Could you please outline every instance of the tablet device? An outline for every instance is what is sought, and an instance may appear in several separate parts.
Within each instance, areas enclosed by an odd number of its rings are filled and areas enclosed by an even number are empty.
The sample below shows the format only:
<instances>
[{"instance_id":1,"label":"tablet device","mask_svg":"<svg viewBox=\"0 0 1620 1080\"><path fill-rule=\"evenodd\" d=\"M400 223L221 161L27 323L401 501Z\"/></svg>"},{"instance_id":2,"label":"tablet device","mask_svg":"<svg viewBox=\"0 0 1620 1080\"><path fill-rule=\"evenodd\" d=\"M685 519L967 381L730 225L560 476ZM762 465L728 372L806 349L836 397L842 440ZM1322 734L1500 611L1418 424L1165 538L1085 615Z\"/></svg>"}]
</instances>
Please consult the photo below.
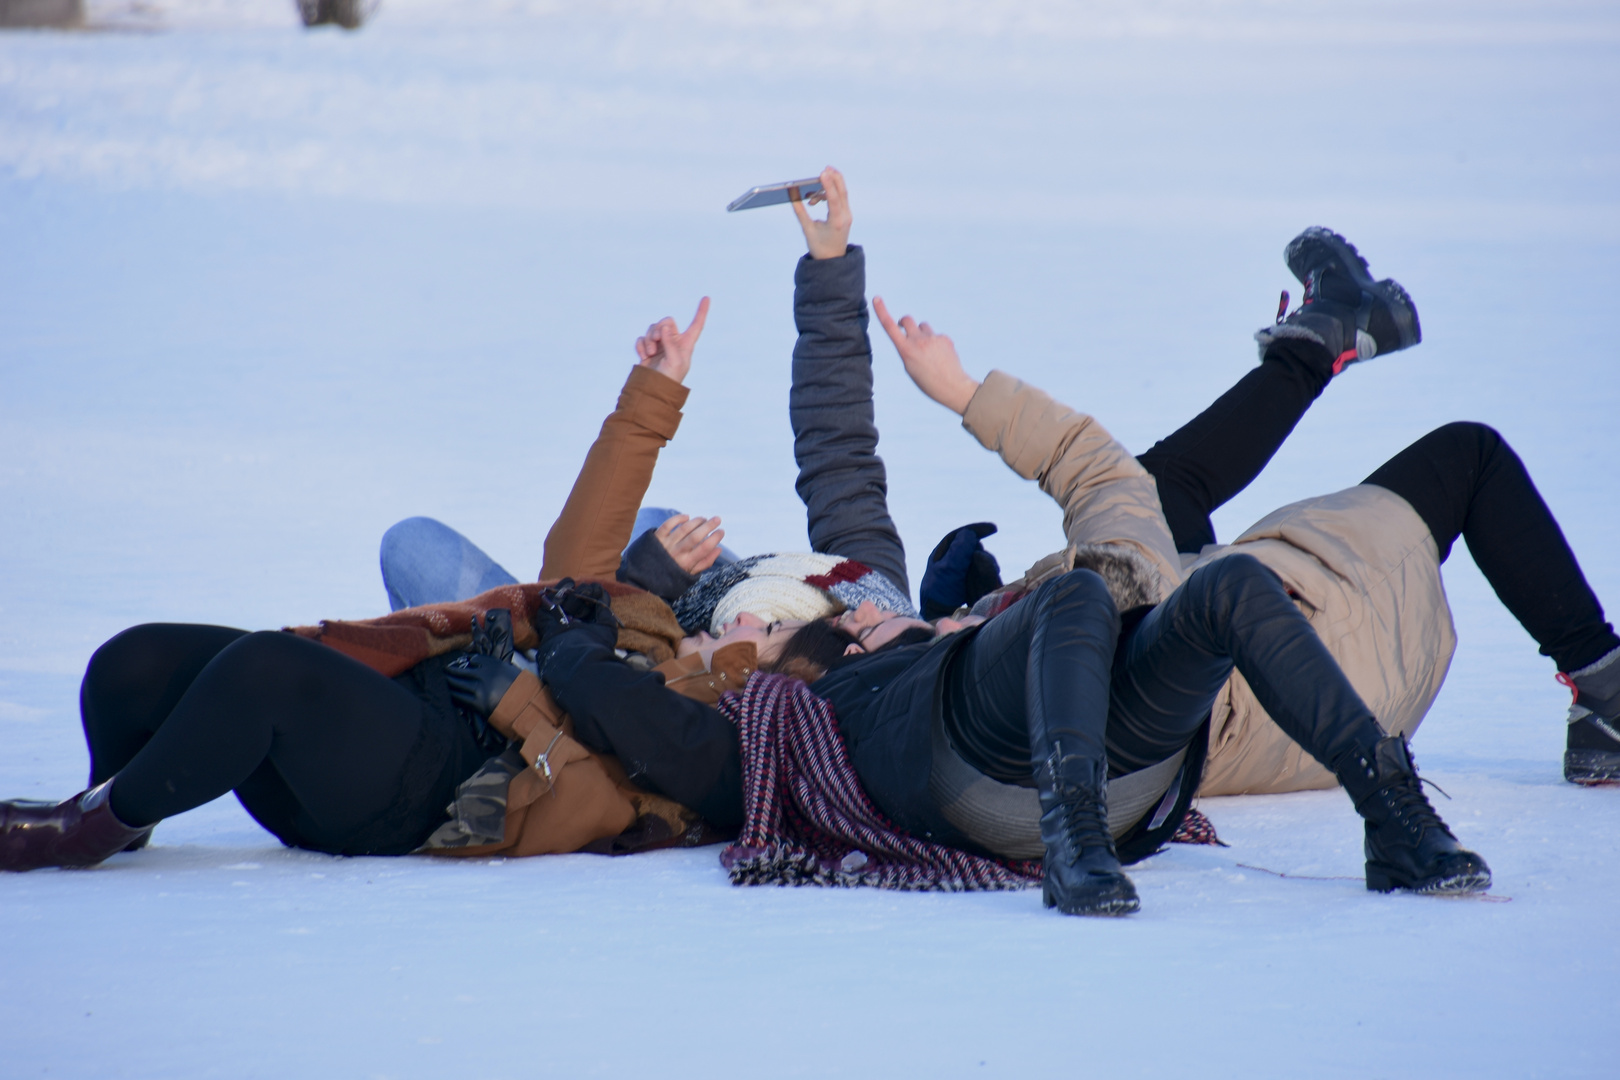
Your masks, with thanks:
<instances>
[{"instance_id":1,"label":"tablet device","mask_svg":"<svg viewBox=\"0 0 1620 1080\"><path fill-rule=\"evenodd\" d=\"M807 199L811 194L823 192L823 186L818 177L754 187L730 203L726 209L730 212L790 202L789 189L798 188L802 199Z\"/></svg>"}]
</instances>

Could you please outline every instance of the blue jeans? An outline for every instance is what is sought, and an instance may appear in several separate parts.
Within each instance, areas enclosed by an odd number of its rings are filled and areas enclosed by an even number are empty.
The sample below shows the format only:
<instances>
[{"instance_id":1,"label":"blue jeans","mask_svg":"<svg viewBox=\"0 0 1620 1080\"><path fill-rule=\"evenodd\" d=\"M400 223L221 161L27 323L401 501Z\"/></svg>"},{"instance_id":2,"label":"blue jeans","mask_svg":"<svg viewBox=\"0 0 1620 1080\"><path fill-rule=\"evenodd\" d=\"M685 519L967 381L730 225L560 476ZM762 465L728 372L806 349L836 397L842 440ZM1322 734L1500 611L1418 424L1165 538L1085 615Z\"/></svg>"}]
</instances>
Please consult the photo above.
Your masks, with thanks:
<instances>
[{"instance_id":1,"label":"blue jeans","mask_svg":"<svg viewBox=\"0 0 1620 1080\"><path fill-rule=\"evenodd\" d=\"M464 600L501 585L518 584L517 579L458 531L428 517L411 517L389 528L382 539L380 554L382 576L392 611L427 604ZM668 508L644 507L638 511L630 542L679 512ZM720 561L735 561L736 556L722 547Z\"/></svg>"},{"instance_id":2,"label":"blue jeans","mask_svg":"<svg viewBox=\"0 0 1620 1080\"><path fill-rule=\"evenodd\" d=\"M389 527L382 540L380 554L382 576L392 611L427 604L464 600L501 585L517 584L517 579L464 536L442 523L427 517L411 517Z\"/></svg>"}]
</instances>

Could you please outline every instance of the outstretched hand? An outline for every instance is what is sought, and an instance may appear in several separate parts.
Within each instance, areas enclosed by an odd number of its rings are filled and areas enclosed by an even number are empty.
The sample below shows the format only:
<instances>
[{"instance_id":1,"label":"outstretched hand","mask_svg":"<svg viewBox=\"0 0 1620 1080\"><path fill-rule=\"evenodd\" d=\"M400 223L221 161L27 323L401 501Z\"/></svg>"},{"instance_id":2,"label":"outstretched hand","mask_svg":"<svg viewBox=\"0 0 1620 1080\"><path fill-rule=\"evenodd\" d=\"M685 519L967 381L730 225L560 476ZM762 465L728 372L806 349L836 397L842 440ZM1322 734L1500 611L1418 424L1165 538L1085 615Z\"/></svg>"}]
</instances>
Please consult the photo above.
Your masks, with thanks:
<instances>
[{"instance_id":1,"label":"outstretched hand","mask_svg":"<svg viewBox=\"0 0 1620 1080\"><path fill-rule=\"evenodd\" d=\"M829 165L819 175L824 191L808 196L809 206L827 202L828 217L821 221L811 218L797 188L790 189L791 204L803 230L811 257L818 260L842 257L846 254L852 221L846 183L841 173Z\"/></svg>"},{"instance_id":2,"label":"outstretched hand","mask_svg":"<svg viewBox=\"0 0 1620 1080\"><path fill-rule=\"evenodd\" d=\"M873 308L881 324L896 348L908 375L925 395L961 416L981 384L966 373L950 338L934 332L928 323L919 323L908 314L897 321L892 317L881 297L873 297Z\"/></svg>"},{"instance_id":3,"label":"outstretched hand","mask_svg":"<svg viewBox=\"0 0 1620 1080\"><path fill-rule=\"evenodd\" d=\"M688 574L698 574L711 567L719 554L725 530L719 528L721 520L718 516L711 518L692 518L684 514L678 514L666 519L655 531L656 538L679 567Z\"/></svg>"},{"instance_id":4,"label":"outstretched hand","mask_svg":"<svg viewBox=\"0 0 1620 1080\"><path fill-rule=\"evenodd\" d=\"M638 338L635 345L639 366L648 366L679 383L683 382L689 371L693 352L704 327L710 304L709 298L705 296L701 300L692 321L684 331L679 330L673 318L667 317L650 326L646 334Z\"/></svg>"}]
</instances>

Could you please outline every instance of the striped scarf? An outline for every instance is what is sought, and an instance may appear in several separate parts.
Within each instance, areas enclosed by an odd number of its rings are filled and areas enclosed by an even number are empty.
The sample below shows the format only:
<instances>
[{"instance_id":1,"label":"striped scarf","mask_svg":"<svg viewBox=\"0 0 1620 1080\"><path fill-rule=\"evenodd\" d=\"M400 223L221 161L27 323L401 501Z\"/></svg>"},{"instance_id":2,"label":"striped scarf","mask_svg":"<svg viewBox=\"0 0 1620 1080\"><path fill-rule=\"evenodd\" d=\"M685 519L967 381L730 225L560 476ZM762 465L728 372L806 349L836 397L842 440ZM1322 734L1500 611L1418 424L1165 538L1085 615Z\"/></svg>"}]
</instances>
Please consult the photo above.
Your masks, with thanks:
<instances>
[{"instance_id":1,"label":"striped scarf","mask_svg":"<svg viewBox=\"0 0 1620 1080\"><path fill-rule=\"evenodd\" d=\"M849 760L829 703L811 693L801 680L760 672L751 677L742 691L725 695L717 708L738 727L743 759L745 820L739 838L720 855L734 885L811 885L933 891L1002 890L1026 888L1041 882L1041 862L994 860L910 837L889 824L868 798Z\"/></svg>"}]
</instances>

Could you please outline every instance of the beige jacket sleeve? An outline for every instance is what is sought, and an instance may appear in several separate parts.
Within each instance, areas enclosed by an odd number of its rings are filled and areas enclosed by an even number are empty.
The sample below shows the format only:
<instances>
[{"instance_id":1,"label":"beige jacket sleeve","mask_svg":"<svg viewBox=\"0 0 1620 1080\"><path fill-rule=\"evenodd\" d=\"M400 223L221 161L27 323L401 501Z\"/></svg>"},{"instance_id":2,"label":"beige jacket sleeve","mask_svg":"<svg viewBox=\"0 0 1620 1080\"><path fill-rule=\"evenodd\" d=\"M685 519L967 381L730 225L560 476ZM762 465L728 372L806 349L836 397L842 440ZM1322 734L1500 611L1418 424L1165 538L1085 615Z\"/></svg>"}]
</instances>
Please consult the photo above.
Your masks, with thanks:
<instances>
[{"instance_id":1,"label":"beige jacket sleeve","mask_svg":"<svg viewBox=\"0 0 1620 1080\"><path fill-rule=\"evenodd\" d=\"M540 581L564 577L612 579L618 570L622 549L628 544L638 509L649 485L660 450L676 434L689 389L647 366L633 366L613 413L606 418L561 513L546 538Z\"/></svg>"},{"instance_id":2,"label":"beige jacket sleeve","mask_svg":"<svg viewBox=\"0 0 1620 1080\"><path fill-rule=\"evenodd\" d=\"M1073 548L1124 546L1143 558L1159 576L1160 600L1181 581L1180 562L1159 501L1154 479L1095 418L1066 407L1038 389L998 370L989 373L964 412L963 426L1021 477L1033 480L1063 508L1065 535Z\"/></svg>"}]
</instances>

